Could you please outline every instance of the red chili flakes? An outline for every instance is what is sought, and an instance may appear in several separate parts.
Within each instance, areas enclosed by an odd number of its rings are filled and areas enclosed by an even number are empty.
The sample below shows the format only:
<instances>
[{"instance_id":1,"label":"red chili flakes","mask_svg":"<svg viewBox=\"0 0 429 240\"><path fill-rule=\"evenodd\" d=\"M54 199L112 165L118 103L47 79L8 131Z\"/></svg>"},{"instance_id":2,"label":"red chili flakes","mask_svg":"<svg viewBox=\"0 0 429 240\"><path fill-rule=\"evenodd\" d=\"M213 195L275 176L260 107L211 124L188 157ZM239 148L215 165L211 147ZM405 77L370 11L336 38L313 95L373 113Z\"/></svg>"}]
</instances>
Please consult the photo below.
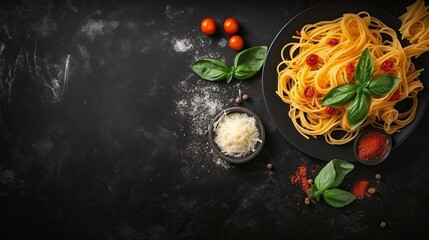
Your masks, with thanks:
<instances>
[{"instance_id":1,"label":"red chili flakes","mask_svg":"<svg viewBox=\"0 0 429 240\"><path fill-rule=\"evenodd\" d=\"M331 115L335 115L336 113L336 109L333 107L328 106L328 107L325 108L324 111L326 114Z\"/></svg>"},{"instance_id":2,"label":"red chili flakes","mask_svg":"<svg viewBox=\"0 0 429 240\"><path fill-rule=\"evenodd\" d=\"M385 60L387 61L384 61L381 67L382 69L383 70L387 72L392 70L393 66L393 62L389 60Z\"/></svg>"},{"instance_id":3,"label":"red chili flakes","mask_svg":"<svg viewBox=\"0 0 429 240\"><path fill-rule=\"evenodd\" d=\"M297 36L301 37L301 32L299 30L295 30L297 31L295 32Z\"/></svg>"},{"instance_id":4,"label":"red chili flakes","mask_svg":"<svg viewBox=\"0 0 429 240\"><path fill-rule=\"evenodd\" d=\"M347 74L352 74L355 70L355 65L354 67L353 63L349 63L346 67L346 70Z\"/></svg>"},{"instance_id":5,"label":"red chili flakes","mask_svg":"<svg viewBox=\"0 0 429 240\"><path fill-rule=\"evenodd\" d=\"M390 101L396 101L400 99L401 97L399 91L400 90L396 90L389 100Z\"/></svg>"},{"instance_id":6,"label":"red chili flakes","mask_svg":"<svg viewBox=\"0 0 429 240\"><path fill-rule=\"evenodd\" d=\"M335 38L331 38L327 43L328 45L332 46L332 47L337 45L338 43L339 45L339 40Z\"/></svg>"},{"instance_id":7,"label":"red chili flakes","mask_svg":"<svg viewBox=\"0 0 429 240\"><path fill-rule=\"evenodd\" d=\"M307 97L313 97L315 92L315 88L312 86L307 86L304 90L304 95Z\"/></svg>"},{"instance_id":8,"label":"red chili flakes","mask_svg":"<svg viewBox=\"0 0 429 240\"><path fill-rule=\"evenodd\" d=\"M310 54L308 57L307 55L306 62L309 66L313 66L317 64L318 60L318 56L315 54Z\"/></svg>"}]
</instances>

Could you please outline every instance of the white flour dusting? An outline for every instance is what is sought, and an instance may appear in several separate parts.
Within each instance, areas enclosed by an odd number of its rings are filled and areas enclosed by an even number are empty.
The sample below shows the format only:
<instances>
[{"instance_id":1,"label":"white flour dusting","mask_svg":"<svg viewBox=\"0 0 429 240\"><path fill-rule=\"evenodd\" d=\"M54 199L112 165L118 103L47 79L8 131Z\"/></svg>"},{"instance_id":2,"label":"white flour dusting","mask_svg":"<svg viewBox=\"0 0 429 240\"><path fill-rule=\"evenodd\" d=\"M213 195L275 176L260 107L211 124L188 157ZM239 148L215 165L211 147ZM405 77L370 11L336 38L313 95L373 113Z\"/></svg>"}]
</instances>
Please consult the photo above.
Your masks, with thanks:
<instances>
[{"instance_id":1,"label":"white flour dusting","mask_svg":"<svg viewBox=\"0 0 429 240\"><path fill-rule=\"evenodd\" d=\"M190 39L186 39L187 38L183 39L173 39L172 41L173 47L176 52L182 53L192 49L193 48L193 44L192 44Z\"/></svg>"},{"instance_id":2,"label":"white flour dusting","mask_svg":"<svg viewBox=\"0 0 429 240\"><path fill-rule=\"evenodd\" d=\"M182 123L179 127L181 135L187 138L183 154L185 166L181 170L186 177L192 178L196 171L207 171L204 170L208 160L219 166L227 169L233 166L217 157L212 150L208 142L208 128L211 121L215 115L224 109L232 105L232 99L228 95L227 87L236 87L232 85L220 87L219 84L198 79L195 74L190 74L186 79L180 82L176 88L176 92L180 99L175 100L176 110L175 114Z\"/></svg>"},{"instance_id":3,"label":"white flour dusting","mask_svg":"<svg viewBox=\"0 0 429 240\"><path fill-rule=\"evenodd\" d=\"M184 10L182 9L175 9L168 4L167 5L165 9L165 14L167 18L171 20L172 19L173 19L178 16L182 15L184 12Z\"/></svg>"},{"instance_id":4,"label":"white flour dusting","mask_svg":"<svg viewBox=\"0 0 429 240\"><path fill-rule=\"evenodd\" d=\"M185 90L187 99L182 99L177 101L176 105L178 110L181 115L188 116L192 127L191 132L194 134L203 135L207 133L209 123L213 117L225 107L225 102L219 99L219 96L222 92L218 86L218 85L211 83L210 85L204 86L199 87L189 88L187 80L180 83L180 87Z\"/></svg>"},{"instance_id":5,"label":"white flour dusting","mask_svg":"<svg viewBox=\"0 0 429 240\"><path fill-rule=\"evenodd\" d=\"M167 4L165 9L165 13L166 17L170 20L173 20L177 18L178 17L185 16L183 15L188 15L194 12L194 9L189 7L184 8L186 9L172 7L170 4Z\"/></svg>"},{"instance_id":6,"label":"white flour dusting","mask_svg":"<svg viewBox=\"0 0 429 240\"><path fill-rule=\"evenodd\" d=\"M171 39L167 32L166 34L161 34L165 36L165 41L170 41L171 46L176 53L187 54L196 60L203 58L210 58L217 59L226 63L228 65L233 63L229 62L231 63L226 62L225 57L220 53L222 52L219 48L219 51L213 51L206 46L213 45L217 45L220 47L227 45L227 41L224 39L217 42L208 37L204 35L201 35L197 37L192 37L186 34L180 38L175 37Z\"/></svg>"},{"instance_id":7,"label":"white flour dusting","mask_svg":"<svg viewBox=\"0 0 429 240\"><path fill-rule=\"evenodd\" d=\"M109 20L97 20L89 19L87 23L83 26L82 26L80 31L81 33L85 33L90 40L93 41L97 36L101 36L105 34L111 34L115 28L116 29L119 25L119 21Z\"/></svg>"},{"instance_id":8,"label":"white flour dusting","mask_svg":"<svg viewBox=\"0 0 429 240\"><path fill-rule=\"evenodd\" d=\"M218 41L218 46L221 47L226 47L228 42L227 41L227 40L223 38Z\"/></svg>"},{"instance_id":9,"label":"white flour dusting","mask_svg":"<svg viewBox=\"0 0 429 240\"><path fill-rule=\"evenodd\" d=\"M232 63L227 62L223 55L222 55L220 50L218 51L212 51L208 48L207 48L203 46L211 45L214 43L211 39L201 35L200 37L195 38L195 41L194 46L195 44L197 50L193 53L193 56L195 60L197 60L203 58L210 58L217 59L221 61L222 61L228 65Z\"/></svg>"},{"instance_id":10,"label":"white flour dusting","mask_svg":"<svg viewBox=\"0 0 429 240\"><path fill-rule=\"evenodd\" d=\"M227 162L218 157L217 156L214 160L215 164L222 167L227 169L231 167L231 165ZM211 148L211 153L213 153L213 151Z\"/></svg>"}]
</instances>

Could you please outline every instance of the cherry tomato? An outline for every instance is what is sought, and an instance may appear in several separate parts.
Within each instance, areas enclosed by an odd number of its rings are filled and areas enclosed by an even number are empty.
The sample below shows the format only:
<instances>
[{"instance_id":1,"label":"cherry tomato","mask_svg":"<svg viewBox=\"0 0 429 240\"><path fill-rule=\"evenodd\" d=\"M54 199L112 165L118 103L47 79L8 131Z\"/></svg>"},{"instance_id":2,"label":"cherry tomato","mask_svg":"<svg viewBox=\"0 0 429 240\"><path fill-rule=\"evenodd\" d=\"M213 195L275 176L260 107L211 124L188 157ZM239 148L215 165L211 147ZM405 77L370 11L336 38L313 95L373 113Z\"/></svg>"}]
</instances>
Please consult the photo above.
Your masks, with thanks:
<instances>
[{"instance_id":1,"label":"cherry tomato","mask_svg":"<svg viewBox=\"0 0 429 240\"><path fill-rule=\"evenodd\" d=\"M336 113L336 109L333 107L328 106L328 107L325 108L324 111L326 114L331 115L335 115Z\"/></svg>"},{"instance_id":2,"label":"cherry tomato","mask_svg":"<svg viewBox=\"0 0 429 240\"><path fill-rule=\"evenodd\" d=\"M216 25L215 21L211 18L205 18L201 23L201 29L204 34L208 35L212 35L216 30Z\"/></svg>"},{"instance_id":3,"label":"cherry tomato","mask_svg":"<svg viewBox=\"0 0 429 240\"><path fill-rule=\"evenodd\" d=\"M400 99L401 97L399 91L400 90L396 90L389 100L390 101L396 101Z\"/></svg>"},{"instance_id":4,"label":"cherry tomato","mask_svg":"<svg viewBox=\"0 0 429 240\"><path fill-rule=\"evenodd\" d=\"M297 36L301 37L301 32L298 30L295 31L295 32Z\"/></svg>"},{"instance_id":5,"label":"cherry tomato","mask_svg":"<svg viewBox=\"0 0 429 240\"><path fill-rule=\"evenodd\" d=\"M238 36L239 35L236 35L232 36L229 40L229 44L230 48L236 51L238 51L242 49L244 45L244 41L243 41L242 37Z\"/></svg>"},{"instance_id":6,"label":"cherry tomato","mask_svg":"<svg viewBox=\"0 0 429 240\"><path fill-rule=\"evenodd\" d=\"M306 58L306 62L309 66L313 66L316 65L318 60L318 56L315 54L311 54Z\"/></svg>"},{"instance_id":7,"label":"cherry tomato","mask_svg":"<svg viewBox=\"0 0 429 240\"><path fill-rule=\"evenodd\" d=\"M351 63L350 63L346 66L346 70L347 74L350 74L354 72L355 70L355 66Z\"/></svg>"},{"instance_id":8,"label":"cherry tomato","mask_svg":"<svg viewBox=\"0 0 429 240\"><path fill-rule=\"evenodd\" d=\"M304 95L307 97L313 97L313 96L315 92L315 88L312 86L307 86L304 91Z\"/></svg>"},{"instance_id":9,"label":"cherry tomato","mask_svg":"<svg viewBox=\"0 0 429 240\"><path fill-rule=\"evenodd\" d=\"M387 72L392 70L393 66L393 62L389 60L385 60L387 61L384 61L381 67L382 69L383 70Z\"/></svg>"},{"instance_id":10,"label":"cherry tomato","mask_svg":"<svg viewBox=\"0 0 429 240\"><path fill-rule=\"evenodd\" d=\"M339 44L339 40L335 38L331 38L327 43L329 44L327 45L333 46L337 46L335 45Z\"/></svg>"},{"instance_id":11,"label":"cherry tomato","mask_svg":"<svg viewBox=\"0 0 429 240\"><path fill-rule=\"evenodd\" d=\"M226 19L223 26L226 33L232 35L238 32L239 28L239 24L237 20L234 18L230 18Z\"/></svg>"}]
</instances>

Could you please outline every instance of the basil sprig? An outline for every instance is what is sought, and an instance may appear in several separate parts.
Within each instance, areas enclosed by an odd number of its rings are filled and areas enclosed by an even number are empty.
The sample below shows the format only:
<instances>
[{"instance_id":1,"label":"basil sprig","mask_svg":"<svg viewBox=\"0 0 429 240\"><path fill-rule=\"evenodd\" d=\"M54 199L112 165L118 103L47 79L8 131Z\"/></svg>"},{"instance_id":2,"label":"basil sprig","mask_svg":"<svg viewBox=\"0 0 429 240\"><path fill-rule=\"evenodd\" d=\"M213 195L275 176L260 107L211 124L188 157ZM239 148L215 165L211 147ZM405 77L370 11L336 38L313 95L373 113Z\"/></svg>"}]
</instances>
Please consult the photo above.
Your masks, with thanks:
<instances>
[{"instance_id":1,"label":"basil sprig","mask_svg":"<svg viewBox=\"0 0 429 240\"><path fill-rule=\"evenodd\" d=\"M344 178L354 167L354 165L346 161L337 159L333 159L323 168L321 170L315 179L314 184L311 184L311 189L310 198L315 198L318 202L322 195L325 202L329 205L337 208L342 207L351 203L356 199L355 195L347 191L338 188L342 182Z\"/></svg>"},{"instance_id":2,"label":"basil sprig","mask_svg":"<svg viewBox=\"0 0 429 240\"><path fill-rule=\"evenodd\" d=\"M223 79L227 77L229 73L229 69L227 65L224 63L218 60L214 59L201 59L191 65L191 67L196 73L202 77L203 75L205 79L211 81L217 81Z\"/></svg>"},{"instance_id":3,"label":"basil sprig","mask_svg":"<svg viewBox=\"0 0 429 240\"><path fill-rule=\"evenodd\" d=\"M392 75L384 75L372 79L374 69L372 55L367 47L360 56L356 69L355 76L356 84L342 84L330 90L322 100L321 104L327 106L336 106L336 107L345 105L351 101L351 102L347 109L347 117L351 130L355 129L364 122L368 114L370 108L371 96L377 96L379 97L388 95L392 92L401 80L400 78Z\"/></svg>"},{"instance_id":4,"label":"basil sprig","mask_svg":"<svg viewBox=\"0 0 429 240\"><path fill-rule=\"evenodd\" d=\"M263 64L266 56L267 50L267 46L258 46L249 48L238 53L235 57L234 61L234 65L229 68L226 64L218 60L214 59L202 59L198 60L190 65L191 69L203 79L210 81L218 81L226 79L228 84L232 79L234 77L241 80L249 78L256 74L259 71Z\"/></svg>"}]
</instances>

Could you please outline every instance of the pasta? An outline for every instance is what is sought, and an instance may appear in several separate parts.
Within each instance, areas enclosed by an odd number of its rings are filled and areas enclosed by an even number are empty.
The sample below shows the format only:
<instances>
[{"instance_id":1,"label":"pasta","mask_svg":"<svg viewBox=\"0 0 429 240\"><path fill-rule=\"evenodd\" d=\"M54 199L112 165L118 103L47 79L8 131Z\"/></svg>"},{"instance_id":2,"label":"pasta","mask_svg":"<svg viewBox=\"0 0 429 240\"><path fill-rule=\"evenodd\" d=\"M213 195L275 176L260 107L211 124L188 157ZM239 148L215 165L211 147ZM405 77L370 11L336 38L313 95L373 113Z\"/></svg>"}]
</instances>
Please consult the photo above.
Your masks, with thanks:
<instances>
[{"instance_id":1,"label":"pasta","mask_svg":"<svg viewBox=\"0 0 429 240\"><path fill-rule=\"evenodd\" d=\"M426 51L429 51L429 7L424 5L424 0L418 0L416 3L407 7L407 12L398 18L403 22L401 28L399 29L402 35L402 39L407 38L412 44L404 48L406 55L410 57L418 57Z\"/></svg>"},{"instance_id":2,"label":"pasta","mask_svg":"<svg viewBox=\"0 0 429 240\"><path fill-rule=\"evenodd\" d=\"M418 78L422 70L416 70L410 58L421 54L428 49L415 47L403 48L394 30L388 27L384 23L365 12L361 12L357 14L345 14L341 17L332 21L324 21L313 24L305 25L301 30L299 36L293 36L299 41L289 43L284 46L281 53L282 60L277 67L278 79L277 95L290 106L288 114L299 133L308 139L322 135L329 144L336 145L344 144L354 139L360 131L368 125L385 130L389 134L396 132L411 122L415 116L418 102L417 93L423 89L423 85ZM337 107L333 110L321 105L321 100L331 89L339 85L354 82L354 76L353 69L356 65L362 52L366 47L370 50L374 64L374 77L388 74L396 76L402 80L388 96L372 98L368 115L365 121L357 129L351 130L346 115L347 106ZM397 102L409 98L412 105L404 112L400 112L394 107ZM402 28L414 37L414 28L409 15L402 16L408 20L409 27ZM317 55L317 62L312 66L306 62L311 54ZM418 41L425 43L429 40L427 36ZM391 64L389 69L383 68L387 61ZM307 94L310 87L314 94Z\"/></svg>"}]
</instances>

